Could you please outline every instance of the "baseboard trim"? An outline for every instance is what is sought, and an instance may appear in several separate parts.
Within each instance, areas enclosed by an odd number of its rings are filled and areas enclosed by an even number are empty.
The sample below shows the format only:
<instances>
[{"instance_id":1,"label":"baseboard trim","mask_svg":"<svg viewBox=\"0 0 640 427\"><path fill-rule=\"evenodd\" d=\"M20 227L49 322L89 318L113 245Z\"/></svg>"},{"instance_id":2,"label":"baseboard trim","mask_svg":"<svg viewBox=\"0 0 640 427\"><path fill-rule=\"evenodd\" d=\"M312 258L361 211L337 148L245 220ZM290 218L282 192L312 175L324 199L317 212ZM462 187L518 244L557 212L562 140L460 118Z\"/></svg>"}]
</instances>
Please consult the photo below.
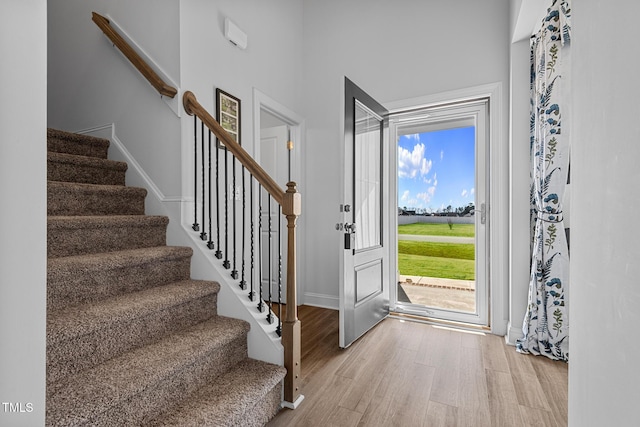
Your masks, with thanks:
<instances>
[{"instance_id":1,"label":"baseboard trim","mask_svg":"<svg viewBox=\"0 0 640 427\"><path fill-rule=\"evenodd\" d=\"M514 346L516 345L516 341L524 337L524 335L521 328L517 328L513 327L509 322L507 333L505 336L505 342L509 345Z\"/></svg>"},{"instance_id":2,"label":"baseboard trim","mask_svg":"<svg viewBox=\"0 0 640 427\"><path fill-rule=\"evenodd\" d=\"M304 300L303 304L323 308L337 310L339 309L339 298L335 296L330 295L305 292L304 295Z\"/></svg>"},{"instance_id":3,"label":"baseboard trim","mask_svg":"<svg viewBox=\"0 0 640 427\"><path fill-rule=\"evenodd\" d=\"M115 123L104 125L86 129L75 131L75 133L99 137L109 140L117 152L110 152L114 160L119 160L127 162L129 168L134 169L137 175L143 180L144 186L150 190L159 201L163 203L168 202L182 202L181 197L167 197L162 192L126 148L116 135Z\"/></svg>"}]
</instances>

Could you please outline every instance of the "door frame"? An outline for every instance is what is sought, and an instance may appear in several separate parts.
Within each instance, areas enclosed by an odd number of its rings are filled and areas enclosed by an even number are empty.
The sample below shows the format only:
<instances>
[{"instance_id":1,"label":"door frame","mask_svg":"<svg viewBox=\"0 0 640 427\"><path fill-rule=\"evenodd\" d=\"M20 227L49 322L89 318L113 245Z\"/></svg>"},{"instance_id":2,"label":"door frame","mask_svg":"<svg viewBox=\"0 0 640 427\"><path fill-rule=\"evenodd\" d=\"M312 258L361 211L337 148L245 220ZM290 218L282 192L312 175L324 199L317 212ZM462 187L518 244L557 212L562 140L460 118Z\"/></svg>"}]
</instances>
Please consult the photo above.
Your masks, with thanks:
<instances>
[{"instance_id":1,"label":"door frame","mask_svg":"<svg viewBox=\"0 0 640 427\"><path fill-rule=\"evenodd\" d=\"M489 146L488 191L489 195L487 216L490 227L487 237L489 242L487 274L490 310L489 319L491 333L504 336L507 330L508 316L508 271L509 251L508 190L509 186L507 138L503 126L503 96L502 83L498 82L457 90L385 103L384 105L392 115L410 109L419 109L446 103L467 101L479 98L489 98ZM397 204L397 178L390 174L390 196ZM396 278L397 270L397 257L390 257L390 269ZM397 149L388 156L394 171L397 161ZM392 233L395 242L391 242L397 249L397 233ZM391 292L395 291L392 285ZM389 307L394 310L395 306Z\"/></svg>"},{"instance_id":2,"label":"door frame","mask_svg":"<svg viewBox=\"0 0 640 427\"><path fill-rule=\"evenodd\" d=\"M478 98L464 102L446 103L411 110L390 116L390 134L396 145L396 155L400 135L420 134L463 127L473 126L475 131L474 144L474 176L474 203L477 215L474 215L475 239L475 289L476 309L473 313L434 306L397 301L398 286L393 287L391 294L392 303L398 313L409 314L440 320L472 324L484 327L489 326L489 318L490 302L488 296L488 262L487 255L489 247L488 233L491 226L485 214L490 198L490 189L488 183L489 159L489 100L485 98ZM397 173L392 173L392 192L395 196L394 202L397 203L398 187L397 160L394 169ZM392 229L397 230L398 214L392 217ZM396 266L394 283L399 284L399 272ZM398 246L398 232L394 236L396 249ZM396 252L394 261L398 261L398 253ZM395 205L398 210L400 205Z\"/></svg>"},{"instance_id":3,"label":"door frame","mask_svg":"<svg viewBox=\"0 0 640 427\"><path fill-rule=\"evenodd\" d=\"M297 219L298 242L304 239L305 221L304 213L307 205L304 195L304 185L306 181L306 175L301 167L301 163L304 146L304 135L306 135L305 122L304 118L254 87L252 108L253 116L253 158L260 164L260 145L261 125L260 112L265 111L279 119L290 128L291 140L295 143L292 152L292 161L291 174L292 180L296 182L298 191L302 194L302 215ZM297 256L297 277L305 277L306 254L299 250ZM304 293L304 281L299 280L297 291L297 305L302 304ZM259 280L259 269L256 267L254 280L257 284ZM298 248L302 248L302 245L298 244ZM283 185L287 183L277 183ZM287 190L283 186L283 191ZM257 224L257 216L255 219Z\"/></svg>"}]
</instances>

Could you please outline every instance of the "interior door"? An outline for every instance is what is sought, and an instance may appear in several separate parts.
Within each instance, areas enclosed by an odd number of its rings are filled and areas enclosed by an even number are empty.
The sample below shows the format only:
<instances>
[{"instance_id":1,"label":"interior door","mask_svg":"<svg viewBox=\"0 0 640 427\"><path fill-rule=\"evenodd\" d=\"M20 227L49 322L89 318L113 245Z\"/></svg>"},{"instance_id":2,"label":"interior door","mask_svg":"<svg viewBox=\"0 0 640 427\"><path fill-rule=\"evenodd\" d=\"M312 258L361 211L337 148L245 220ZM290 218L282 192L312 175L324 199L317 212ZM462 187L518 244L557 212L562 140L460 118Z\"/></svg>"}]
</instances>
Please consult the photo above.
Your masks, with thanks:
<instances>
[{"instance_id":1,"label":"interior door","mask_svg":"<svg viewBox=\"0 0 640 427\"><path fill-rule=\"evenodd\" d=\"M279 259L279 254L286 249L287 241L287 232L277 203L271 199L266 191L261 192L261 207L260 211L262 228L260 237L261 253L260 261L261 271L260 279L263 291L262 298L266 301L277 298L276 294L269 298L269 291L277 290L280 283L282 303L286 303L286 256ZM286 146L289 139L289 128L285 124L261 129L260 156L261 164L265 171L283 187L290 180L289 151Z\"/></svg>"},{"instance_id":2,"label":"interior door","mask_svg":"<svg viewBox=\"0 0 640 427\"><path fill-rule=\"evenodd\" d=\"M386 109L352 82L345 77L344 142L344 198L341 206L342 222L336 226L341 235L341 264L342 275L340 287L340 347L347 347L388 315L389 311L389 259L390 255L389 234L389 166L385 153L388 148L388 113Z\"/></svg>"}]
</instances>

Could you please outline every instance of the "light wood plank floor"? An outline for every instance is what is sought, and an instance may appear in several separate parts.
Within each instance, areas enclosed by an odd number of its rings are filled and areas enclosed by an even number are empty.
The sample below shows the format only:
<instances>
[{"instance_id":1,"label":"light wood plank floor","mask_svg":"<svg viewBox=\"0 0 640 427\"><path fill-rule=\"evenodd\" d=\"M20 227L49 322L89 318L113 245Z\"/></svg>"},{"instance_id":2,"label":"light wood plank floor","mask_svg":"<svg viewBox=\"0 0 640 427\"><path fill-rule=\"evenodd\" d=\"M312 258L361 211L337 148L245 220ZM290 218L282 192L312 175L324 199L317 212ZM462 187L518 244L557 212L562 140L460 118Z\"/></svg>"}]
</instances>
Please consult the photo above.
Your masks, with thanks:
<instances>
[{"instance_id":1,"label":"light wood plank floor","mask_svg":"<svg viewBox=\"0 0 640 427\"><path fill-rule=\"evenodd\" d=\"M443 427L458 426L559 427L567 425L568 365L539 356L522 355L504 343L503 337L468 333L415 322L386 319L345 351L338 348L338 312L302 305L298 310L302 325L302 389L305 399L297 410L283 409L267 426L416 426Z\"/></svg>"}]
</instances>

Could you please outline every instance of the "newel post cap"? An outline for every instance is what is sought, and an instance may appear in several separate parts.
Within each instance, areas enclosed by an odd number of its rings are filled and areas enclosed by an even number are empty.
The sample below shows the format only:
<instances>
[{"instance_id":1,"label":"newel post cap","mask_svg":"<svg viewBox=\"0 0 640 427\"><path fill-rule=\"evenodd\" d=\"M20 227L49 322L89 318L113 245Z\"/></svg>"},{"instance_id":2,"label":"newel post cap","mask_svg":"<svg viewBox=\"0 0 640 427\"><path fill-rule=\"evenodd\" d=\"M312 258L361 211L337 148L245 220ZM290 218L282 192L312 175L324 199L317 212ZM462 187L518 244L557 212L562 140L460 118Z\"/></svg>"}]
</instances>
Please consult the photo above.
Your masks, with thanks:
<instances>
[{"instance_id":1,"label":"newel post cap","mask_svg":"<svg viewBox=\"0 0 640 427\"><path fill-rule=\"evenodd\" d=\"M301 195L296 188L297 184L292 181L287 183L287 189L284 195L282 208L284 216L300 216L301 212Z\"/></svg>"}]
</instances>

